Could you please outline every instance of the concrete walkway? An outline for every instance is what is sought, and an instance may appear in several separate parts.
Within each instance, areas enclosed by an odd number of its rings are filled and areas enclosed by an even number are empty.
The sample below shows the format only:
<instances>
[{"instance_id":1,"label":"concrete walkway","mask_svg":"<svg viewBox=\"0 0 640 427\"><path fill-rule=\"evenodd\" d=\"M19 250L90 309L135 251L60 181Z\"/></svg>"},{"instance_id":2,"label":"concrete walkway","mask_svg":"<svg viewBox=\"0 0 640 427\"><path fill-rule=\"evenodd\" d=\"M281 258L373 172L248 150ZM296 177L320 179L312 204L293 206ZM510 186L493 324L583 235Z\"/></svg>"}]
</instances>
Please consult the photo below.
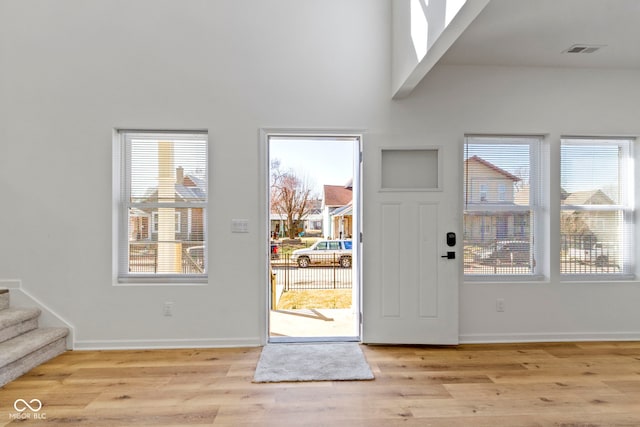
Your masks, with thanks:
<instances>
[{"instance_id":1,"label":"concrete walkway","mask_svg":"<svg viewBox=\"0 0 640 427\"><path fill-rule=\"evenodd\" d=\"M358 332L354 313L352 309L299 309L295 310L272 310L270 313L270 337L308 337L312 338L323 337L351 337L358 336Z\"/></svg>"}]
</instances>

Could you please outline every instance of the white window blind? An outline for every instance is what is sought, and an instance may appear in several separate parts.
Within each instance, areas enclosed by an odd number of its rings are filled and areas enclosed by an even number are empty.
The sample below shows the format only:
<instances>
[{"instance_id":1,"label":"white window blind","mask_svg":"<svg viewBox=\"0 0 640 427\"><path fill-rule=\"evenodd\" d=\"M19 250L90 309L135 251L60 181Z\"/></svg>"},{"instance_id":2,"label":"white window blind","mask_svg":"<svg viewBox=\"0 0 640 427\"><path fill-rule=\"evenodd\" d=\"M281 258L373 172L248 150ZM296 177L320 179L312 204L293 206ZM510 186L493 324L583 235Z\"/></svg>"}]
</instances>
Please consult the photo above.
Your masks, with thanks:
<instances>
[{"instance_id":1,"label":"white window blind","mask_svg":"<svg viewBox=\"0 0 640 427\"><path fill-rule=\"evenodd\" d=\"M537 223L541 220L539 198L540 184L539 163L540 137L482 136L466 136L464 148L464 273L466 278L493 280L522 277L529 278L537 274L536 257Z\"/></svg>"},{"instance_id":2,"label":"white window blind","mask_svg":"<svg viewBox=\"0 0 640 427\"><path fill-rule=\"evenodd\" d=\"M632 274L633 231L633 173L631 163L632 139L580 138L562 138L561 143L561 274L568 276L585 276L596 279L605 276L626 276Z\"/></svg>"},{"instance_id":3,"label":"white window blind","mask_svg":"<svg viewBox=\"0 0 640 427\"><path fill-rule=\"evenodd\" d=\"M120 281L134 281L138 279L154 281L196 281L206 279L207 273L206 249L207 245L206 209L207 205L207 134L203 132L160 132L120 131L120 164L121 168L119 200L118 275Z\"/></svg>"}]
</instances>

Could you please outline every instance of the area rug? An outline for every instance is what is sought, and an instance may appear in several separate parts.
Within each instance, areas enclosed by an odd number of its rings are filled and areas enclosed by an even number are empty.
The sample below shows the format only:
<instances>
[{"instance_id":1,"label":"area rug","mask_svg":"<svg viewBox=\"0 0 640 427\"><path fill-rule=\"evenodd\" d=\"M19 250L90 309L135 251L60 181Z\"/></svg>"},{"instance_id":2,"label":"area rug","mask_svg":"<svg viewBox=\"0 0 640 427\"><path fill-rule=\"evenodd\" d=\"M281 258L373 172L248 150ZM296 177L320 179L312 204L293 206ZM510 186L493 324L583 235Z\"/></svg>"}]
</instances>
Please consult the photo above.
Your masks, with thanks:
<instances>
[{"instance_id":1,"label":"area rug","mask_svg":"<svg viewBox=\"0 0 640 427\"><path fill-rule=\"evenodd\" d=\"M263 349L254 376L254 382L260 383L267 382L328 381L373 380L374 376L358 344L354 343L276 343L266 345Z\"/></svg>"}]
</instances>

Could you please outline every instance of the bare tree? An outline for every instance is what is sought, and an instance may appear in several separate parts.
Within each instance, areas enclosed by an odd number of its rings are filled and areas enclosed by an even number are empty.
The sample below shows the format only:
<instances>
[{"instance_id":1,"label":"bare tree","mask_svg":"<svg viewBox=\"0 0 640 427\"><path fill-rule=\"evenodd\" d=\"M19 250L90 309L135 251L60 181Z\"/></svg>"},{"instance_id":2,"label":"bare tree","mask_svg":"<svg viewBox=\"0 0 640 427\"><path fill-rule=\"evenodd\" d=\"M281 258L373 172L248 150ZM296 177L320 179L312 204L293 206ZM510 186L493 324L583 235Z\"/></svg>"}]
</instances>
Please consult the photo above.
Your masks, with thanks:
<instances>
[{"instance_id":1,"label":"bare tree","mask_svg":"<svg viewBox=\"0 0 640 427\"><path fill-rule=\"evenodd\" d=\"M571 235L588 235L593 234L585 220L575 213L568 213L564 212L561 216L560 230L562 234Z\"/></svg>"},{"instance_id":2,"label":"bare tree","mask_svg":"<svg viewBox=\"0 0 640 427\"><path fill-rule=\"evenodd\" d=\"M312 198L312 191L309 179L299 176L292 170L282 171L279 159L274 159L271 163L271 210L286 218L286 228L289 238L294 239L299 232L302 223L305 217L309 215L313 207Z\"/></svg>"},{"instance_id":3,"label":"bare tree","mask_svg":"<svg viewBox=\"0 0 640 427\"><path fill-rule=\"evenodd\" d=\"M516 192L521 190L525 188L529 185L529 167L519 167L512 173L521 180L515 182L514 185Z\"/></svg>"}]
</instances>

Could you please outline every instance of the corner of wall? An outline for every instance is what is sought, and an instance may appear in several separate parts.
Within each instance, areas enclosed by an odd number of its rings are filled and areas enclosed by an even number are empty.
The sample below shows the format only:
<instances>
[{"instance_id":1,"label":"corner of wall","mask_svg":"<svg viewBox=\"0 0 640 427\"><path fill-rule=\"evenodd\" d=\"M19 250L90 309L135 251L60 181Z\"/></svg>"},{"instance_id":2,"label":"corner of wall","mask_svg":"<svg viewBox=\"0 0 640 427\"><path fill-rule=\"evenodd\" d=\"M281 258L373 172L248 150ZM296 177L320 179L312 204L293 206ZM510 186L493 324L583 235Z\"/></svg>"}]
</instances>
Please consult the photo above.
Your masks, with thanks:
<instances>
[{"instance_id":1,"label":"corner of wall","mask_svg":"<svg viewBox=\"0 0 640 427\"><path fill-rule=\"evenodd\" d=\"M66 328L70 331L67 337L67 349L74 349L75 337L75 327L61 316L37 298L23 288L21 279L0 279L0 288L7 288L10 292L10 299L12 303L21 306L37 307L41 310L41 314L38 320L39 325L45 327L61 327Z\"/></svg>"}]
</instances>

